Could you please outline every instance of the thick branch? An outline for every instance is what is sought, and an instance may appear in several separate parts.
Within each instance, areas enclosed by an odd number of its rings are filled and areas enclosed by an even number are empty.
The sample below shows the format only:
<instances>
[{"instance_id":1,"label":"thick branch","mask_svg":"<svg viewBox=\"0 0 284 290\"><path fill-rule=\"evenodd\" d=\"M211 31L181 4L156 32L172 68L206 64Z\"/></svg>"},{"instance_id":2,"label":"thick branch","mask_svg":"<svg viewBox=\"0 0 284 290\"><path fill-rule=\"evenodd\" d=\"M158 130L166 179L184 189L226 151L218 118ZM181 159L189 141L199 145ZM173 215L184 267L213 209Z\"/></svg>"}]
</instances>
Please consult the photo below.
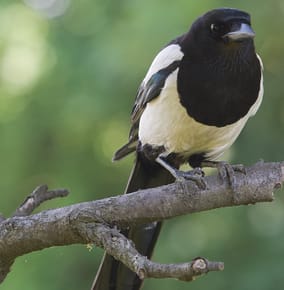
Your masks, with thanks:
<instances>
[{"instance_id":1,"label":"thick branch","mask_svg":"<svg viewBox=\"0 0 284 290\"><path fill-rule=\"evenodd\" d=\"M150 189L140 191L130 194L118 196L96 201L86 204L80 205L81 210L74 213L74 218L87 220L95 215L109 224L127 225L132 224L149 222L171 218L177 216L223 207L252 204L259 202L264 202L273 201L273 190L280 187L284 179L284 163L267 163L259 162L253 166L246 168L246 175L239 172L235 173L235 182L234 186L237 192L232 191L230 185L222 180L218 175L209 176L205 178L207 184L207 188L202 190L197 187L195 183L189 181L184 183L178 182L172 184Z\"/></svg>"},{"instance_id":2,"label":"thick branch","mask_svg":"<svg viewBox=\"0 0 284 290\"><path fill-rule=\"evenodd\" d=\"M66 207L41 212L34 215L22 217L17 216L0 222L0 281L5 278L14 259L23 254L53 246L66 245L78 243L90 243L94 242L101 247L105 246L100 235L95 238L87 229L87 225L102 224L116 225L123 227L134 224L166 219L176 216L222 207L269 201L273 201L273 189L280 186L284 179L284 163L260 163L246 169L246 174L236 173L235 187L238 193L233 192L228 184L220 179L217 175L206 177L207 188L203 190L198 189L195 184L189 181L184 183L176 183L156 188L139 191L135 193L108 198L96 201L82 203Z\"/></svg>"}]
</instances>

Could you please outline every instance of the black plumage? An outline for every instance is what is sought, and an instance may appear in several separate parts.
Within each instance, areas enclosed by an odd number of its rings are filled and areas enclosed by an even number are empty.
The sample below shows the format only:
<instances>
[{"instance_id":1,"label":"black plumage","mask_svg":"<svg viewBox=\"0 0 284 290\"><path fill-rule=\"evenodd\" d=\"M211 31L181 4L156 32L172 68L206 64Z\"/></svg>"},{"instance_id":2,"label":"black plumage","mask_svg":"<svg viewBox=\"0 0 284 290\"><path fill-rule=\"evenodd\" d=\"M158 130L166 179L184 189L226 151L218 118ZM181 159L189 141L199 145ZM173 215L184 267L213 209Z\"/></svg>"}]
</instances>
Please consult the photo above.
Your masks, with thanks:
<instances>
[{"instance_id":1,"label":"black plumage","mask_svg":"<svg viewBox=\"0 0 284 290\"><path fill-rule=\"evenodd\" d=\"M187 47L184 50L185 55L180 64L177 83L178 90L182 105L186 108L188 114L200 123L212 126L222 127L234 123L246 115L251 107L258 98L260 88L261 68L259 61L255 53L252 38L237 44L228 44L216 51L214 50L209 53L205 54L202 50L194 49L196 42L191 49ZM180 42L183 51L183 42L187 43L193 33L191 30ZM220 51L222 52L221 58Z\"/></svg>"},{"instance_id":2,"label":"black plumage","mask_svg":"<svg viewBox=\"0 0 284 290\"><path fill-rule=\"evenodd\" d=\"M254 33L251 27L250 18L248 13L236 9L224 8L210 11L199 18L194 22L188 32L172 41L167 46L163 48L154 60L138 91L132 113L132 125L129 137L129 142L117 151L114 156L114 160L118 160L136 150L136 161L125 193L171 183L178 177L192 177L190 173L186 174L178 170L180 165L187 162L193 167L202 167L203 163L214 162L225 150L231 146L242 130L249 117L255 114L261 102L263 93L262 76L262 64L260 58L255 52L253 40ZM142 281L133 273L107 254L93 285L94 290L136 290L140 288ZM160 222L129 229L123 233L134 241L137 249L144 255L150 258L161 226Z\"/></svg>"}]
</instances>

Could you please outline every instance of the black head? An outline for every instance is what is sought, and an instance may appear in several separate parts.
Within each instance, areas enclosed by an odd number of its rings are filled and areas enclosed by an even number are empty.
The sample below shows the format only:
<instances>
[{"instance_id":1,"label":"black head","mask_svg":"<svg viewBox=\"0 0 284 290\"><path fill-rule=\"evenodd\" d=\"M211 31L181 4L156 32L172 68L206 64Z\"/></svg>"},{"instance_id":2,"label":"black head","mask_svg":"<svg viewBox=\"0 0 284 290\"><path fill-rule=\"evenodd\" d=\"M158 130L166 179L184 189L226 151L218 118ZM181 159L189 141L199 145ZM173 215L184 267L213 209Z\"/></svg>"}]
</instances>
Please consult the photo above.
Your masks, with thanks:
<instances>
[{"instance_id":1,"label":"black head","mask_svg":"<svg viewBox=\"0 0 284 290\"><path fill-rule=\"evenodd\" d=\"M228 8L222 8L218 9L215 9L208 12L197 19L192 25L188 33L184 35L181 44L185 51L187 47L195 45L200 49L213 50L218 49L237 48L242 46L242 44L249 44L253 45L253 40L255 33L251 27L250 16L248 13L236 9Z\"/></svg>"}]
</instances>

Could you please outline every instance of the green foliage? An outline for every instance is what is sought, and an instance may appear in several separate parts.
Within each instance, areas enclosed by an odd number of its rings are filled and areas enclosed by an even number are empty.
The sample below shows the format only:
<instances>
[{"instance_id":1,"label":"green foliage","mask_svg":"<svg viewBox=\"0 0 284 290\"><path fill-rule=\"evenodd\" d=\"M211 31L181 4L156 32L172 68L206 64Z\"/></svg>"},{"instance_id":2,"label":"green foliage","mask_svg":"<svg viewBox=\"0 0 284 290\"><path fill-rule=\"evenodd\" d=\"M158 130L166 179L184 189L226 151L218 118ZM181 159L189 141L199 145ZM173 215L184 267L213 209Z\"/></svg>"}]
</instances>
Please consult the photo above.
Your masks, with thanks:
<instances>
[{"instance_id":1,"label":"green foliage","mask_svg":"<svg viewBox=\"0 0 284 290\"><path fill-rule=\"evenodd\" d=\"M135 0L107 1L98 0L70 1L57 1L54 9L37 11L23 2L2 0L0 4L0 171L1 210L7 217L37 184L47 183L51 188L66 187L72 191L68 198L47 203L40 209L60 206L122 193L131 168L132 158L113 164L111 160L113 152L127 140L129 125L129 115L137 88L156 52L171 39L187 30L192 21L203 12L216 7L231 6L251 12L254 29L257 34L256 45L265 65L265 97L260 111L249 123L229 154L232 162L251 164L262 158L269 161L283 160L284 88L282 77L284 73L284 41L283 32L284 6L282 0L237 1L151 0L139 1ZM191 289L232 290L246 289L271 290L284 283L282 271L284 264L284 208L283 199L278 192L275 203L244 207L223 209L177 218L166 223L154 259L163 262L182 262L198 256L225 261L225 272L213 273L190 284L173 280L147 280L144 289ZM88 250L85 245L49 249L19 258L14 265L11 273L0 288L5 290L25 288L31 290L70 289L88 289L98 265L102 251L98 249ZM25 0L30 5L37 1ZM55 11L62 16L53 17Z\"/></svg>"}]
</instances>

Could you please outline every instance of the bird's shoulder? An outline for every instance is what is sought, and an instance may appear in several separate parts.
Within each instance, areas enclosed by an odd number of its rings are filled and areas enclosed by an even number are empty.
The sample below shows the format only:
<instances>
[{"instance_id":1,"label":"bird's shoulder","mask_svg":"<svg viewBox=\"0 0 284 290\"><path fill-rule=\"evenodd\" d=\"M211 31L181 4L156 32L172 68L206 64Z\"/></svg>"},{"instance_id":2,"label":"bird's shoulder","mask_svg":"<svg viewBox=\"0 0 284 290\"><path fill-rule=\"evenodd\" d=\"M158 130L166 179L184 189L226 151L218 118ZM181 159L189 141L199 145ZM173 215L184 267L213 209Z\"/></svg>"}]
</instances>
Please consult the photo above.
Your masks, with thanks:
<instances>
[{"instance_id":1,"label":"bird's shoulder","mask_svg":"<svg viewBox=\"0 0 284 290\"><path fill-rule=\"evenodd\" d=\"M158 97L164 85L166 80L170 74L176 70L179 66L180 62L184 55L178 43L173 43L171 42L159 52L155 58L150 66L148 71L140 86L136 95L135 102L132 111L131 117L134 124L140 117L145 108L146 104L155 98Z\"/></svg>"}]
</instances>

